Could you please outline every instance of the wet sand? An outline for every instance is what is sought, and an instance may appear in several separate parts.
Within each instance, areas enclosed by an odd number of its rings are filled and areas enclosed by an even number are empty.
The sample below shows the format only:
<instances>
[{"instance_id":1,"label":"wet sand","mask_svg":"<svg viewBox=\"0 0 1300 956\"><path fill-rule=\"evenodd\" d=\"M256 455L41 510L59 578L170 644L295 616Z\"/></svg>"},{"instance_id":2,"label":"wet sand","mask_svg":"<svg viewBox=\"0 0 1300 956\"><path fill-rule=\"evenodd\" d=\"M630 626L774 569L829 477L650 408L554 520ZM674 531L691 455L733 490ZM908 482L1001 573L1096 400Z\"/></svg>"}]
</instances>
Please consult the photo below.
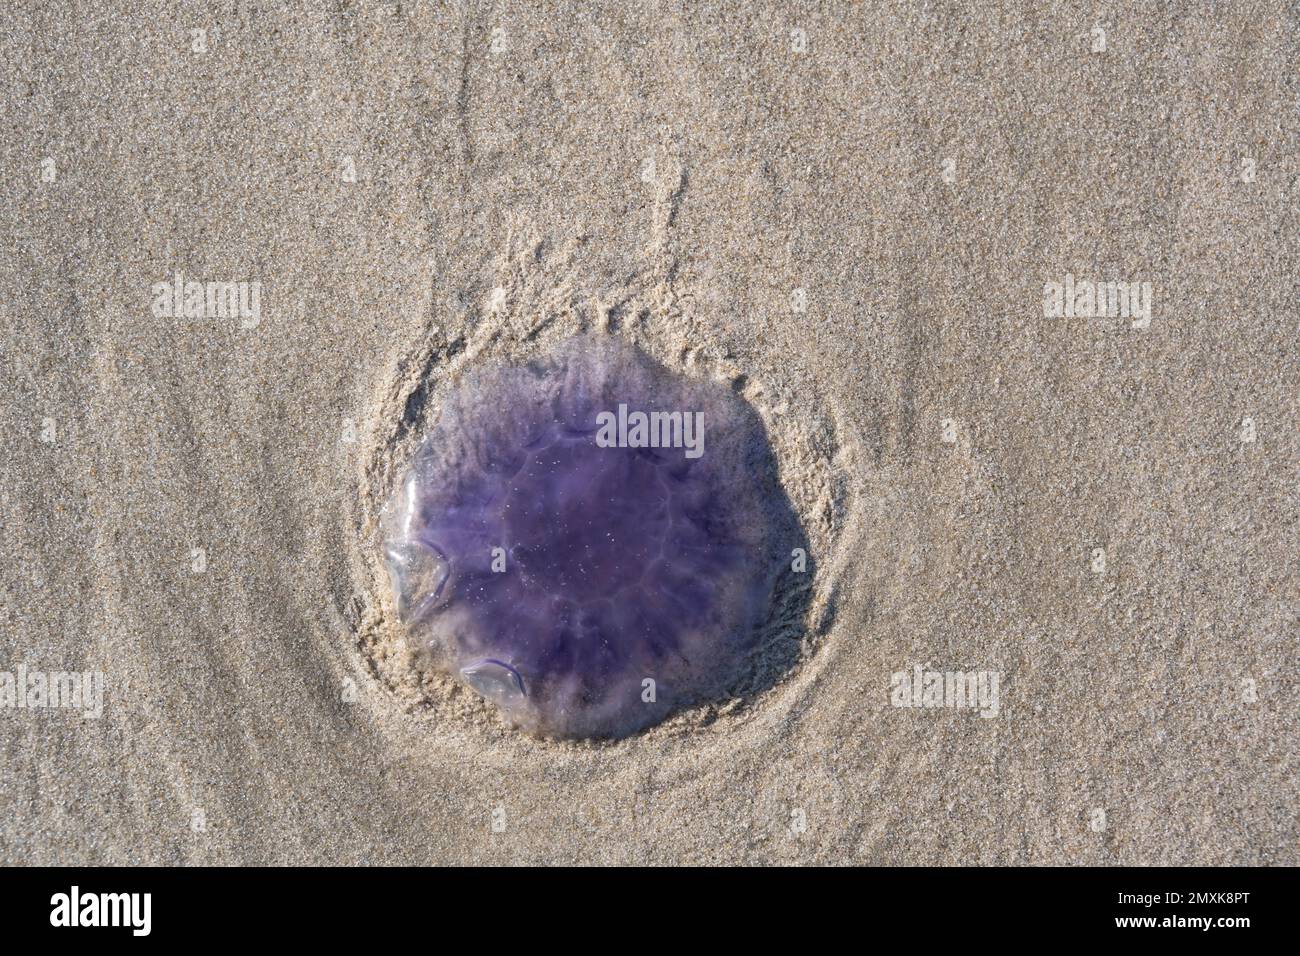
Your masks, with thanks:
<instances>
[{"instance_id":1,"label":"wet sand","mask_svg":"<svg viewBox=\"0 0 1300 956\"><path fill-rule=\"evenodd\" d=\"M776 5L577 5L392 3L251 13L229 6L23 4L0 33L0 290L0 435L0 672L14 674L12 705L0 690L0 863L466 863L1297 864L1297 641L1297 19L1284 3L1196 4L1140 13L1081 5ZM576 331L622 336L682 372L730 383L760 414L810 548L807 592L777 617L789 654L758 688L614 744L543 741L506 729L482 701L413 665L395 627L376 540L377 511L444 390L479 362L528 360ZM28 689L58 673L102 674L101 715L89 691L66 707L17 706L19 667ZM997 675L996 711L925 697L929 673Z\"/></svg>"}]
</instances>

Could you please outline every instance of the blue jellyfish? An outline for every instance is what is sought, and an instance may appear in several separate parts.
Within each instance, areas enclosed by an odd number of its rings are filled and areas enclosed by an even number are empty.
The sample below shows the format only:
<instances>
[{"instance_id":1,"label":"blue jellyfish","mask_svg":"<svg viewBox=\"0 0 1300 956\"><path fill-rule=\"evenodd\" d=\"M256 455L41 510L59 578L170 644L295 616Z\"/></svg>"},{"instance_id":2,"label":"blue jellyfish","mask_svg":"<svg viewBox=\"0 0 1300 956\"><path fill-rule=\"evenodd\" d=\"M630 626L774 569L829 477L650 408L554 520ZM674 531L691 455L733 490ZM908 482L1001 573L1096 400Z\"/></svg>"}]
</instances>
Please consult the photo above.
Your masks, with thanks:
<instances>
[{"instance_id":1,"label":"blue jellyfish","mask_svg":"<svg viewBox=\"0 0 1300 956\"><path fill-rule=\"evenodd\" d=\"M543 736L617 738L650 726L676 710L725 695L750 664L774 585L772 478L766 435L754 410L729 388L668 371L631 345L611 336L577 336L531 365L480 369L452 389L382 517L386 559L400 621L408 637L439 667L496 705L510 724Z\"/></svg>"}]
</instances>

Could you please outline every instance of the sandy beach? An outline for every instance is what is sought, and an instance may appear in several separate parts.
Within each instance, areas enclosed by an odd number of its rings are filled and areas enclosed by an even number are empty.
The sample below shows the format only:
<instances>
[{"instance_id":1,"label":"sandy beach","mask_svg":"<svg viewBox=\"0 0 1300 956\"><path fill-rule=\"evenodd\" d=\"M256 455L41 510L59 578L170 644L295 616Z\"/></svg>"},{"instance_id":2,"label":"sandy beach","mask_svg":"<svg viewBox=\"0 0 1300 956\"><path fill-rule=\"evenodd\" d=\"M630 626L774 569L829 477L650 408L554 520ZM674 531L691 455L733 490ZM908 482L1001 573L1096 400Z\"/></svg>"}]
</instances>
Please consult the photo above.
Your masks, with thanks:
<instances>
[{"instance_id":1,"label":"sandy beach","mask_svg":"<svg viewBox=\"0 0 1300 956\"><path fill-rule=\"evenodd\" d=\"M1123 6L1074 3L442 3L421 1L322 5L18 3L0 28L0 385L0 864L1300 864L1300 736L1297 732L1300 466L1298 13L1281 2ZM731 388L761 420L809 567L769 610L762 672L733 694L617 741L545 739L505 726L489 703L418 662L396 618L382 555L380 512L451 389L479 368L536 361L576 334L619 338L675 373Z\"/></svg>"}]
</instances>

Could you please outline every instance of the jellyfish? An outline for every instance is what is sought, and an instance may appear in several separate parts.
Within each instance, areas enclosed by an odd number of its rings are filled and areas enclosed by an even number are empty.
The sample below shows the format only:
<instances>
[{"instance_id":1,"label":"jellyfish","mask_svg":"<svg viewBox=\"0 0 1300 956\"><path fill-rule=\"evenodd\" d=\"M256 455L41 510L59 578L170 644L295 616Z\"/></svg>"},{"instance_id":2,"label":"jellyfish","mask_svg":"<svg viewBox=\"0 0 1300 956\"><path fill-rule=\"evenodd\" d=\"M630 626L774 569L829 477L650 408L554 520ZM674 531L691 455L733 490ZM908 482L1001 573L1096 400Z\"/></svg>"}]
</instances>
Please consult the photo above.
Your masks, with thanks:
<instances>
[{"instance_id":1,"label":"jellyfish","mask_svg":"<svg viewBox=\"0 0 1300 956\"><path fill-rule=\"evenodd\" d=\"M407 640L436 667L495 705L508 724L538 735L557 738L620 738L644 729L681 709L725 697L752 664L764 615L771 601L777 570L770 447L759 416L738 394L719 383L667 370L633 345L611 335L579 335L530 364L485 367L466 375L449 392L381 516L383 547L397 615Z\"/></svg>"}]
</instances>

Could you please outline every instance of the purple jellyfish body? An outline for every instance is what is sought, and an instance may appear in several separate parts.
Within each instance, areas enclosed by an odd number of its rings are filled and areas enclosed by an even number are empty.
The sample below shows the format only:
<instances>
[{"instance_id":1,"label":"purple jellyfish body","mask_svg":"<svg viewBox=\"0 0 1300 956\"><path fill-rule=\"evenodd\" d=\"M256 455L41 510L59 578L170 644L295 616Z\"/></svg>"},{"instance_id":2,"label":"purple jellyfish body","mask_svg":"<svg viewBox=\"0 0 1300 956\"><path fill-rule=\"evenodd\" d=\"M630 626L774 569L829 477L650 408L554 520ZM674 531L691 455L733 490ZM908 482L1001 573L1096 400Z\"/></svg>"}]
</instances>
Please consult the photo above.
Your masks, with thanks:
<instances>
[{"instance_id":1,"label":"purple jellyfish body","mask_svg":"<svg viewBox=\"0 0 1300 956\"><path fill-rule=\"evenodd\" d=\"M772 591L775 567L771 511L765 500L766 435L751 408L724 387L678 375L652 363L640 350L611 338L577 337L537 364L477 371L455 387L383 516L386 556L400 617L411 640L442 668L497 705L509 722L539 734L561 737L619 737L647 727L677 709L722 695L748 665Z\"/></svg>"}]
</instances>

